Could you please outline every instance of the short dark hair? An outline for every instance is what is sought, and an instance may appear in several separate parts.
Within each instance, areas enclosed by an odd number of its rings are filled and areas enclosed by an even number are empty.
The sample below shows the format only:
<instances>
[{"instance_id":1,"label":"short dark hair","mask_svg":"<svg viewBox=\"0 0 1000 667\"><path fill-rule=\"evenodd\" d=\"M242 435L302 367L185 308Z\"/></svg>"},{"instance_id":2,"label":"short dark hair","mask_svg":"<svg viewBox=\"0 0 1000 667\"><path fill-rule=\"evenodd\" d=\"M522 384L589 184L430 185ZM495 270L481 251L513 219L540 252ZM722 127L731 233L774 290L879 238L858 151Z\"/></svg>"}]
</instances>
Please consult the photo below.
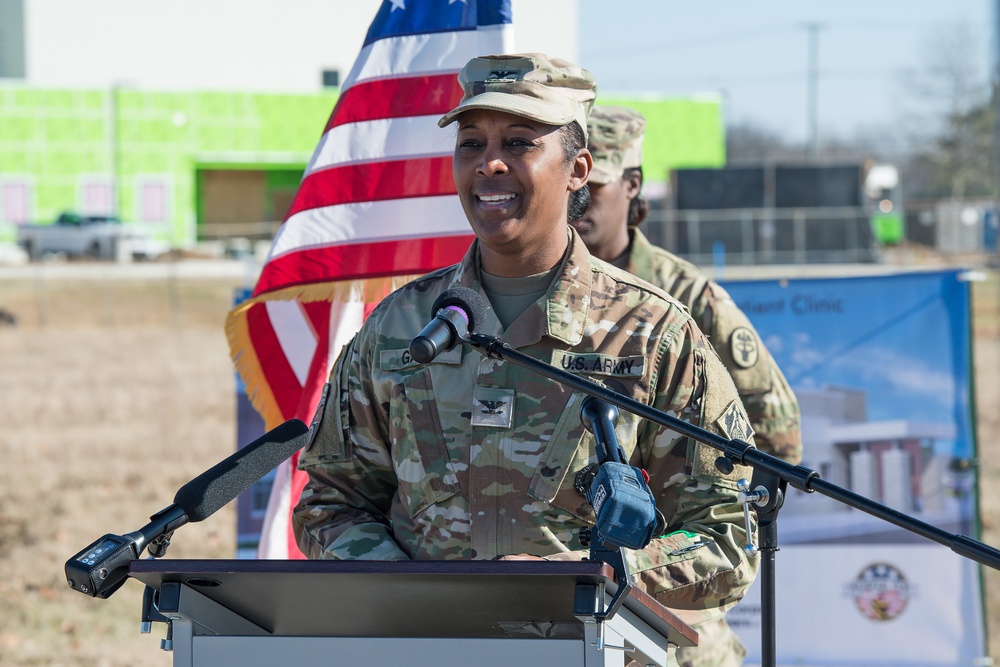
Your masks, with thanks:
<instances>
[{"instance_id":1,"label":"short dark hair","mask_svg":"<svg viewBox=\"0 0 1000 667\"><path fill-rule=\"evenodd\" d=\"M649 210L649 203L640 189L639 194L630 201L627 219L627 225L632 228L637 227L644 221L648 214ZM624 169L622 180L627 180L637 173L639 177L640 187L643 179L642 167Z\"/></svg>"},{"instance_id":2,"label":"short dark hair","mask_svg":"<svg viewBox=\"0 0 1000 667\"><path fill-rule=\"evenodd\" d=\"M579 123L572 120L570 123L561 127L560 131L565 160L567 164L573 161L582 149L587 147L586 135ZM590 194L588 185L584 184L579 190L569 192L568 215L568 221L572 222L582 219L590 205Z\"/></svg>"},{"instance_id":3,"label":"short dark hair","mask_svg":"<svg viewBox=\"0 0 1000 667\"><path fill-rule=\"evenodd\" d=\"M584 184L579 190L569 192L569 198L567 216L568 222L581 221L589 208L590 202L590 192L588 184Z\"/></svg>"},{"instance_id":4,"label":"short dark hair","mask_svg":"<svg viewBox=\"0 0 1000 667\"><path fill-rule=\"evenodd\" d=\"M577 156L581 150L587 147L587 142L585 134L580 124L576 121L572 121L560 128L561 139L566 163L572 162Z\"/></svg>"}]
</instances>

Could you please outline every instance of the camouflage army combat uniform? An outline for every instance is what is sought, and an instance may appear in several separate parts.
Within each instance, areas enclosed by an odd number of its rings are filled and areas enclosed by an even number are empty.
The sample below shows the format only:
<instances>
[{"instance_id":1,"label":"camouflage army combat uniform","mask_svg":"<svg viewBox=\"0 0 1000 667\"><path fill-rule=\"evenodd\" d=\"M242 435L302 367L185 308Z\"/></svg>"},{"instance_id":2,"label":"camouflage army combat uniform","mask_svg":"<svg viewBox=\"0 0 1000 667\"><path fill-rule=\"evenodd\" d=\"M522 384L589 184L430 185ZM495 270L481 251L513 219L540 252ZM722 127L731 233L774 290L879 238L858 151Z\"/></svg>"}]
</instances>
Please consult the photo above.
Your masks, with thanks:
<instances>
[{"instance_id":1,"label":"camouflage army combat uniform","mask_svg":"<svg viewBox=\"0 0 1000 667\"><path fill-rule=\"evenodd\" d=\"M698 325L708 336L734 381L755 433L755 443L759 449L794 464L799 463L802 455L799 410L797 400L781 371L762 342L754 327L725 290L691 263L651 244L637 228L630 211L628 223L629 246L625 256L614 264L662 289L686 306ZM589 142L594 161L590 182L600 185L614 182L624 177L625 170L641 168L645 119L633 109L611 106L594 106L588 120ZM736 667L742 663L747 651L722 616L696 625L700 637L698 647L677 649L677 659L682 667Z\"/></svg>"},{"instance_id":2,"label":"camouflage army combat uniform","mask_svg":"<svg viewBox=\"0 0 1000 667\"><path fill-rule=\"evenodd\" d=\"M694 319L707 334L733 378L755 433L755 442L761 450L796 464L802 459L798 403L786 380L747 318L721 286L709 279L692 264L650 243L638 229L630 229L630 255L627 270L650 283L659 286L687 306ZM742 664L746 650L724 618L711 619L694 627L699 633L699 646L678 648L676 655L680 667L736 667Z\"/></svg>"},{"instance_id":3,"label":"camouflage army combat uniform","mask_svg":"<svg viewBox=\"0 0 1000 667\"><path fill-rule=\"evenodd\" d=\"M580 542L580 529L593 523L593 511L573 485L578 471L596 460L593 438L581 424L579 408L584 395L514 364L488 359L461 345L423 366L409 357L408 343L430 318L435 297L456 283L481 291L476 240L461 263L417 279L390 295L378 306L333 367L329 397L321 404L311 442L301 453L300 466L311 478L295 511L295 531L302 550L311 559L490 559L500 555L531 554L552 559L580 559L590 553ZM602 262L593 262L582 241L571 231L570 249L547 293L504 332L491 309L478 332L500 336L523 353L581 375L728 438L753 438L731 379L688 313L659 291ZM668 607L695 610L694 617L714 616L737 601L754 578L757 566L741 549L747 541L734 481L749 470L741 466L725 477L713 466L719 452L622 411L616 430L623 449L650 475L650 486L670 527L641 552L629 552L635 581Z\"/></svg>"},{"instance_id":4,"label":"camouflage army combat uniform","mask_svg":"<svg viewBox=\"0 0 1000 667\"><path fill-rule=\"evenodd\" d=\"M799 464L802 456L799 407L795 396L784 376L747 317L720 285L706 276L695 265L651 244L638 229L633 229L627 271L663 289L686 306L700 328L707 334L733 379L755 432L755 443L759 449L793 464Z\"/></svg>"},{"instance_id":5,"label":"camouflage army combat uniform","mask_svg":"<svg viewBox=\"0 0 1000 667\"><path fill-rule=\"evenodd\" d=\"M698 325L708 336L734 380L755 432L756 445L761 450L795 464L801 461L800 415L797 401L785 378L744 313L739 309L725 290L693 264L651 244L641 232L633 226L628 231L630 239L627 262L615 264L665 291L686 306ZM641 114L626 107L594 106L588 119L589 141L595 165L589 179L591 183L605 184L622 178L625 170L641 168L645 120Z\"/></svg>"}]
</instances>

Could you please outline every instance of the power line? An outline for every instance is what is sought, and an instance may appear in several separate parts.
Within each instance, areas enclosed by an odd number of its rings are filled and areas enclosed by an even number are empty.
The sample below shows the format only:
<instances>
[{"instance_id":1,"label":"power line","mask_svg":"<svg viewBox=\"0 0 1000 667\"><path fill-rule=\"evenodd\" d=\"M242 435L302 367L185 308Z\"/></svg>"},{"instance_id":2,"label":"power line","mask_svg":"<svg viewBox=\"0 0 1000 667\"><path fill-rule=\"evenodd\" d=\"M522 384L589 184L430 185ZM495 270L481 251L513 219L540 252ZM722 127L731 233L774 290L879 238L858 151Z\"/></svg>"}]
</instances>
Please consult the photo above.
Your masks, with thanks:
<instances>
[{"instance_id":1,"label":"power line","mask_svg":"<svg viewBox=\"0 0 1000 667\"><path fill-rule=\"evenodd\" d=\"M794 24L782 23L721 33L711 33L701 36L678 40L668 40L661 37L655 41L631 43L627 49L619 45L593 49L585 48L587 60L595 56L625 58L635 58L635 51L641 51L646 55L684 50L694 47L705 46L714 46L721 43L730 44L735 41L742 41L764 37L779 33L791 34L801 29L803 24ZM836 27L838 33L844 31L875 31L882 33L889 31L911 31L917 28L928 28L939 24L933 22L919 21L901 21L891 17L879 18L871 17L846 20L826 21L821 24L825 27Z\"/></svg>"},{"instance_id":2,"label":"power line","mask_svg":"<svg viewBox=\"0 0 1000 667\"><path fill-rule=\"evenodd\" d=\"M770 26L752 30L742 30L729 33L722 33L707 37L697 37L687 40L673 41L666 43L661 39L655 42L637 43L625 49L618 45L602 49L589 50L588 56L609 56L633 58L636 50L666 52L680 50L693 46L708 46L714 43L738 41L790 30L791 26L784 24Z\"/></svg>"},{"instance_id":3,"label":"power line","mask_svg":"<svg viewBox=\"0 0 1000 667\"><path fill-rule=\"evenodd\" d=\"M714 73L694 77L690 76L681 78L666 77L654 83L648 75L641 78L623 78L615 80L616 89L624 90L637 85L644 86L648 89L651 85L676 87L689 86L697 86L701 88L717 87L723 84L742 84L786 86L798 86L801 78L807 74L807 69L796 69L766 74L734 75L730 72L722 73ZM860 70L854 69L819 69L818 78L826 81L842 79L861 80L878 80L896 76L899 72L894 69L873 70L869 69Z\"/></svg>"}]
</instances>

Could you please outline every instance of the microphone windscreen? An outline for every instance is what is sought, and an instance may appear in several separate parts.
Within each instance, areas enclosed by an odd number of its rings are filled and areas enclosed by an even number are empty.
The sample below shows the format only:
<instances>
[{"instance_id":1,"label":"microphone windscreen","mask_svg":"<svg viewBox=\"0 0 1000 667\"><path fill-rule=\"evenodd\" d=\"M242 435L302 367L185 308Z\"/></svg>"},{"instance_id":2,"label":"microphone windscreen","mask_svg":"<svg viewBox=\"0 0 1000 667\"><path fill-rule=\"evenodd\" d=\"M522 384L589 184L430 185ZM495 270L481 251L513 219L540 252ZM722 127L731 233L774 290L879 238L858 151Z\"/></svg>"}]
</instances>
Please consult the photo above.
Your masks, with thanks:
<instances>
[{"instance_id":1,"label":"microphone windscreen","mask_svg":"<svg viewBox=\"0 0 1000 667\"><path fill-rule=\"evenodd\" d=\"M475 332L477 327L484 322L487 307L485 302L478 292L467 287L456 285L443 292L435 301L432 308L431 317L435 316L440 309L450 306L455 306L461 309L468 317L468 330Z\"/></svg>"},{"instance_id":2,"label":"microphone windscreen","mask_svg":"<svg viewBox=\"0 0 1000 667\"><path fill-rule=\"evenodd\" d=\"M234 499L286 459L299 450L307 443L309 428L302 420L293 419L285 422L244 447L181 487L174 496L174 503L183 510L191 522L202 521Z\"/></svg>"}]
</instances>

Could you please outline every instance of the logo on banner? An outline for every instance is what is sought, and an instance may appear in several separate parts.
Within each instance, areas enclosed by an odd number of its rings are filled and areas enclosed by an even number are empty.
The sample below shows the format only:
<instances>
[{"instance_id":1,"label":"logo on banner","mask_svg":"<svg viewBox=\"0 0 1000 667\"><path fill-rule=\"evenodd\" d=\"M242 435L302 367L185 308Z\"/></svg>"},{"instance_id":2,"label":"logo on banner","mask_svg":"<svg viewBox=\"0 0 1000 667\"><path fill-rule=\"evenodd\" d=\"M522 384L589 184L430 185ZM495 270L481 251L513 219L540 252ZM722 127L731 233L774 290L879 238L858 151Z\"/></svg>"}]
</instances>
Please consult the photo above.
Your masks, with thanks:
<instances>
[{"instance_id":1,"label":"logo on banner","mask_svg":"<svg viewBox=\"0 0 1000 667\"><path fill-rule=\"evenodd\" d=\"M899 569L887 563L875 563L862 570L855 581L845 586L846 594L853 597L856 606L867 618L877 621L887 621L895 619L902 614L916 591Z\"/></svg>"}]
</instances>

